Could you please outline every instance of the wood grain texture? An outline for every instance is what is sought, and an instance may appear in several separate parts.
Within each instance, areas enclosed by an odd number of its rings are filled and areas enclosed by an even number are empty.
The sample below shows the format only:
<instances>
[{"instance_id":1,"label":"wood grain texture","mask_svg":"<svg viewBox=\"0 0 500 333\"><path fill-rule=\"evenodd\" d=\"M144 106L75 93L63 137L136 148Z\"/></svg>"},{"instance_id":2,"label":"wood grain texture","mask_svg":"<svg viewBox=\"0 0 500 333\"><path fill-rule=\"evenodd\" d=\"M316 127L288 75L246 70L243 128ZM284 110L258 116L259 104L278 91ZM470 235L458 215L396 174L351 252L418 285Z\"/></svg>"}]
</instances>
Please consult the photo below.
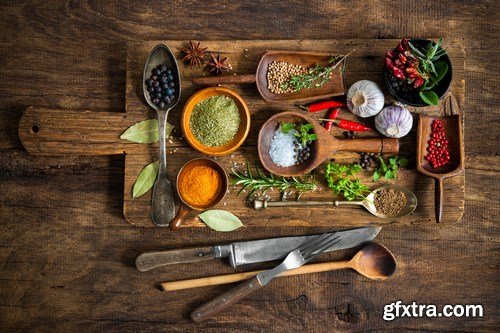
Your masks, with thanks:
<instances>
[{"instance_id":1,"label":"wood grain texture","mask_svg":"<svg viewBox=\"0 0 500 333\"><path fill-rule=\"evenodd\" d=\"M411 332L430 331L497 332L499 325L498 289L499 209L499 144L500 99L497 92L500 64L496 47L499 33L498 1L303 1L247 1L214 3L195 1L156 3L133 1L46 1L3 1L0 5L0 185L0 330L8 332L314 332ZM462 222L446 227L414 226L410 228L386 227L376 239L394 252L399 264L397 273L388 281L381 283L368 281L352 272L342 271L283 278L241 302L221 316L201 324L192 324L188 318L191 310L225 291L227 286L209 287L165 294L154 288L157 282L231 273L235 272L226 262L216 260L195 265L189 264L143 273L137 271L133 264L137 254L147 251L211 245L239 240L302 234L325 231L322 227L243 228L231 233L217 233L206 228L185 228L174 234L165 229L132 227L122 218L124 157L29 156L23 149L17 133L20 116L28 106L121 113L125 108L126 44L162 39L314 39L399 38L405 36L441 36L460 41L466 52L466 133L465 211ZM484 318L401 318L388 322L382 319L383 305L396 301L443 305L451 303L482 304L485 310ZM354 253L349 251L320 258L325 261L349 258ZM237 270L247 271L269 267L258 265Z\"/></svg>"}]
</instances>

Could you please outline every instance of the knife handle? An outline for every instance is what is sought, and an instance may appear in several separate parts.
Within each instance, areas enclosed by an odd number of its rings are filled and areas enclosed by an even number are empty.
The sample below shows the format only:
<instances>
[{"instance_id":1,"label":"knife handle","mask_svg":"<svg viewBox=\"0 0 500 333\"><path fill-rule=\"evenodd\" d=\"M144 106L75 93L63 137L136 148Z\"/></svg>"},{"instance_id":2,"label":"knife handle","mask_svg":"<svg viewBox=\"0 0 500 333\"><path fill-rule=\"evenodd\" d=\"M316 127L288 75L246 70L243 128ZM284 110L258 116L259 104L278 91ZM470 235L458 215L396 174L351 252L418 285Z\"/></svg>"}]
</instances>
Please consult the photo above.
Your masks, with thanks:
<instances>
[{"instance_id":1,"label":"knife handle","mask_svg":"<svg viewBox=\"0 0 500 333\"><path fill-rule=\"evenodd\" d=\"M155 268L173 264L197 262L211 260L215 258L213 247L209 246L210 247L201 247L182 249L162 251L156 251L141 253L136 259L135 264L138 270L142 272L150 270Z\"/></svg>"},{"instance_id":2,"label":"knife handle","mask_svg":"<svg viewBox=\"0 0 500 333\"><path fill-rule=\"evenodd\" d=\"M250 279L239 284L225 293L217 297L211 301L205 304L193 311L190 315L191 319L195 322L201 322L218 313L233 304L236 303L247 296L251 293L263 287L258 280L256 276Z\"/></svg>"}]
</instances>

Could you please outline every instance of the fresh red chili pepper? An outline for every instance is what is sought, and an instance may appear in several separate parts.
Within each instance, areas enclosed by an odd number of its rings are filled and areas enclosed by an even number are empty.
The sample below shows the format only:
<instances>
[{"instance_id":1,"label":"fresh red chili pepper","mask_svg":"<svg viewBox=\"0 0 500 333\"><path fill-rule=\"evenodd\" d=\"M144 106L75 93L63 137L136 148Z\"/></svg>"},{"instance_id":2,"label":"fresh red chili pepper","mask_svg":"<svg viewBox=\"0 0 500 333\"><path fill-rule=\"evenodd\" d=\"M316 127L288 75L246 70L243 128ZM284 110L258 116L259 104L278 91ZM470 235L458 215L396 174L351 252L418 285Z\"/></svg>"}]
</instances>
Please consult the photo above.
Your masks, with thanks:
<instances>
[{"instance_id":1,"label":"fresh red chili pepper","mask_svg":"<svg viewBox=\"0 0 500 333\"><path fill-rule=\"evenodd\" d=\"M394 51L387 51L386 53L386 57L391 58L389 59L394 59L396 57Z\"/></svg>"},{"instance_id":2,"label":"fresh red chili pepper","mask_svg":"<svg viewBox=\"0 0 500 333\"><path fill-rule=\"evenodd\" d=\"M339 116L340 112L340 109L336 108L334 109L329 110L326 116L327 119L331 120L335 119ZM323 122L323 127L328 131L330 131L332 127L332 122L328 121L324 121L326 122Z\"/></svg>"},{"instance_id":3,"label":"fresh red chili pepper","mask_svg":"<svg viewBox=\"0 0 500 333\"><path fill-rule=\"evenodd\" d=\"M409 39L404 38L404 39L401 40L401 44L404 49L404 50L408 50L409 48Z\"/></svg>"},{"instance_id":4,"label":"fresh red chili pepper","mask_svg":"<svg viewBox=\"0 0 500 333\"><path fill-rule=\"evenodd\" d=\"M309 112L317 112L331 108L346 107L345 103L333 100L329 101L323 101L311 104L307 106L298 106L301 108Z\"/></svg>"},{"instance_id":5,"label":"fresh red chili pepper","mask_svg":"<svg viewBox=\"0 0 500 333\"><path fill-rule=\"evenodd\" d=\"M340 119L333 119L331 122L335 124L339 128L348 130L356 132L367 131L371 131L372 129L371 128L359 123L339 118Z\"/></svg>"}]
</instances>

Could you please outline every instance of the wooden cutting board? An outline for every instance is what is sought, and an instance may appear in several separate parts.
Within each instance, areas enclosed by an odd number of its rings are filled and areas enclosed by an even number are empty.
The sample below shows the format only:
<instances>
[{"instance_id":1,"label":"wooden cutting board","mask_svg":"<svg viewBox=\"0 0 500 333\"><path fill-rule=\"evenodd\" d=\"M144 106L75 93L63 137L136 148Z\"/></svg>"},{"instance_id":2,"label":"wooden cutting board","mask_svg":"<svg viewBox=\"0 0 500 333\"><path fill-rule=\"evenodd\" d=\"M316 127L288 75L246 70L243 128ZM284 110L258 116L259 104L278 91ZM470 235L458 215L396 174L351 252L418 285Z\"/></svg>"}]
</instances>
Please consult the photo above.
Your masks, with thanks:
<instances>
[{"instance_id":1,"label":"wooden cutting board","mask_svg":"<svg viewBox=\"0 0 500 333\"><path fill-rule=\"evenodd\" d=\"M181 45L186 45L187 41L170 41L166 40L129 44L127 54L126 109L124 113L113 113L78 110L52 110L45 108L28 108L19 123L19 136L26 150L33 155L58 155L62 154L85 155L125 155L125 167L123 208L124 216L130 223L140 226L155 226L150 219L151 191L138 198L132 199L132 187L138 175L144 166L158 159L158 144L138 144L119 139L120 134L136 122L155 117L155 113L146 106L142 93L142 72L145 61L151 49L160 42L166 43L178 56ZM372 182L371 172L362 171L359 178L372 189L388 183L394 183L408 188L414 192L418 199L418 207L411 216L396 220L380 220L361 208L307 208L269 209L257 212L245 205L245 194L236 197L237 189L231 188L225 199L217 208L229 210L238 216L246 226L313 226L352 227L366 225L436 225L434 218L434 180L417 173L413 162L411 170L401 170L396 181L386 182ZM267 50L291 50L329 52L333 54L344 54L352 50L357 50L347 59L346 88L358 80L367 79L379 83L386 93L386 103L391 102L383 81L383 54L397 44L398 40L289 40L203 41L202 46L213 52L227 56L233 67L233 74L254 74L261 55ZM217 158L218 162L230 173L232 169L241 169L247 160L254 166L258 161L256 142L259 128L271 116L283 110L300 110L291 103L273 107L261 100L255 84L229 86L239 93L248 103L252 117L251 131L244 145L230 156ZM169 120L175 127L173 137L167 144L169 179L174 180L179 169L187 160L203 156L190 148L182 138L179 126L182 107L187 99L200 88L192 85L191 79L203 75L201 68L190 69L180 63L182 82L182 97L177 107L170 112ZM465 178L462 174L448 180L445 185L446 198L443 210L443 225L459 221L464 211ZM444 46L450 56L453 68L453 80L451 90L462 105L464 101L465 87L464 71L465 55L463 46L457 41L446 41ZM323 180L323 165L317 169L316 176L319 190L302 195L303 200L335 200L333 195ZM400 141L400 153L414 160L416 150L416 117L412 132ZM333 156L338 163L349 163L359 160L359 155L352 153L338 153ZM204 227L193 211L184 227ZM410 108L411 112L439 115L439 108ZM342 130L334 127L331 134L342 139ZM346 110L340 115L345 118L354 119ZM268 192L273 199L279 199L279 193ZM324 112L312 115L316 118L324 116Z\"/></svg>"}]
</instances>

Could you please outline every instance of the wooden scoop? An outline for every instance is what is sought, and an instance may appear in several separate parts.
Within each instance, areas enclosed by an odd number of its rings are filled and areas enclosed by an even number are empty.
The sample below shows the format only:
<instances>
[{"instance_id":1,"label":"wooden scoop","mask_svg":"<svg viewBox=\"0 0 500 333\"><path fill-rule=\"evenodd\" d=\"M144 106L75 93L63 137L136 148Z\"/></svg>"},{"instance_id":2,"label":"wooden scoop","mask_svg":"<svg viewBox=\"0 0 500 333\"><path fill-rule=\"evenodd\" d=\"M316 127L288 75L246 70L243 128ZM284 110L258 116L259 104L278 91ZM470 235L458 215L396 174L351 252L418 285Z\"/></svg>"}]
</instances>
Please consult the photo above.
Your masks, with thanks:
<instances>
[{"instance_id":1,"label":"wooden scoop","mask_svg":"<svg viewBox=\"0 0 500 333\"><path fill-rule=\"evenodd\" d=\"M435 178L435 216L438 223L442 220L443 202L444 198L443 183L444 179L455 176L463 172L464 168L464 150L462 124L462 120L456 98L451 94L445 98L443 106L445 117L440 117L444 125L445 135L448 141L448 149L450 153L450 161L444 166L435 169L424 158L427 154L428 143L431 133L431 126L433 121L439 118L423 115L419 115L417 135L417 170L428 177Z\"/></svg>"},{"instance_id":2,"label":"wooden scoop","mask_svg":"<svg viewBox=\"0 0 500 333\"><path fill-rule=\"evenodd\" d=\"M273 116L264 124L260 130L258 138L258 152L260 160L265 169L274 174L286 177L298 176L306 174L310 172L333 155L336 151L367 152L397 154L399 149L399 143L397 139L385 138L368 138L346 139L341 140L334 138L331 134L312 118L297 112L283 112ZM311 156L301 164L288 167L280 167L273 162L269 153L271 142L275 132L281 122L301 124L309 123L313 125L313 132L318 135L317 140L313 141L311 145Z\"/></svg>"},{"instance_id":3,"label":"wooden scoop","mask_svg":"<svg viewBox=\"0 0 500 333\"><path fill-rule=\"evenodd\" d=\"M274 94L268 89L267 76L267 69L269 64L274 61L288 62L295 65L299 65L308 68L317 64L327 66L332 54L328 53L306 52L279 51L266 51L261 58L257 68L256 74L240 75L233 75L206 77L195 78L192 82L196 85L242 84L247 84L256 83L259 92L263 100L268 103L293 102L300 102L302 103L318 99L341 95L345 93L343 78L343 71L345 55L343 59L338 59L341 63L333 70L330 80L322 87L310 89L303 89L297 92L293 92L282 94Z\"/></svg>"},{"instance_id":4,"label":"wooden scoop","mask_svg":"<svg viewBox=\"0 0 500 333\"><path fill-rule=\"evenodd\" d=\"M362 275L370 279L379 280L384 280L392 276L396 269L397 265L396 260L392 253L383 245L376 243L372 243L362 248L350 261L330 262L320 263L305 265L299 268L285 272L278 276L289 276L329 271L349 268L353 269ZM163 291L170 291L217 285L232 283L242 281L253 277L263 271L253 271L249 272L222 275L195 279L164 282L160 284Z\"/></svg>"}]
</instances>

